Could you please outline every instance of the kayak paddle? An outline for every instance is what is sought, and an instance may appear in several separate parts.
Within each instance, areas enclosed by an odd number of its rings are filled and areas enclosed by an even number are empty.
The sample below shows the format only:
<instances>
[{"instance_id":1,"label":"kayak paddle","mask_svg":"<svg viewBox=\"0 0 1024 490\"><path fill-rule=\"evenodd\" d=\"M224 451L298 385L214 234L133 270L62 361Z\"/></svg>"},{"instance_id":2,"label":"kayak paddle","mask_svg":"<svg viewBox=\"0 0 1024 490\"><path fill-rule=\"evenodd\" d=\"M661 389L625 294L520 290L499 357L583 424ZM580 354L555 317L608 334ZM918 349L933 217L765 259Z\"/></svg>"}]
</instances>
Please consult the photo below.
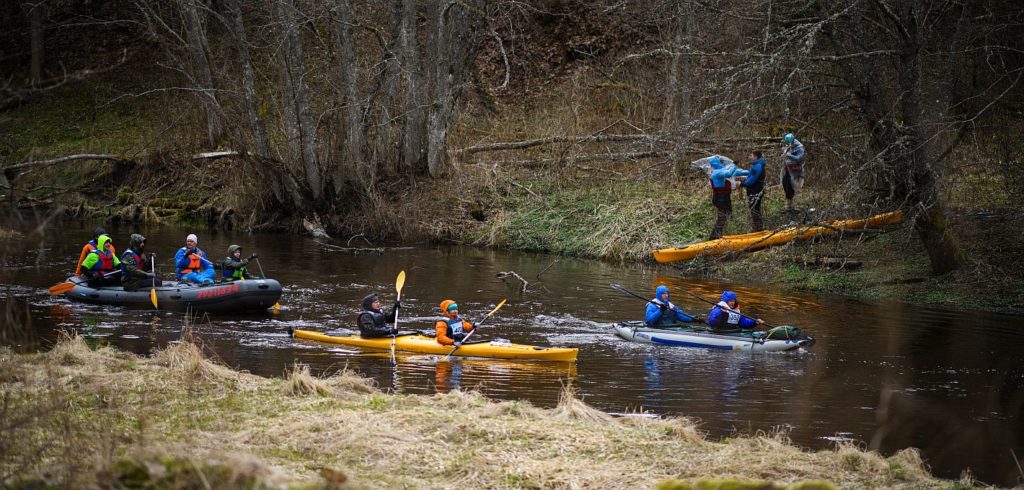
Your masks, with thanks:
<instances>
[{"instance_id":1,"label":"kayak paddle","mask_svg":"<svg viewBox=\"0 0 1024 490\"><path fill-rule=\"evenodd\" d=\"M76 286L88 281L90 279L83 278L72 278L71 280L56 284L48 288L49 295L57 295L66 293ZM122 270L117 270L105 275L104 278L114 274L119 274ZM74 279L80 279L77 281Z\"/></svg>"},{"instance_id":2,"label":"kayak paddle","mask_svg":"<svg viewBox=\"0 0 1024 490\"><path fill-rule=\"evenodd\" d=\"M479 327L497 311L506 303L506 299L504 299L493 309L480 321L476 325L464 339L451 350L441 361L447 361L450 357L470 336L477 331Z\"/></svg>"},{"instance_id":3,"label":"kayak paddle","mask_svg":"<svg viewBox=\"0 0 1024 490\"><path fill-rule=\"evenodd\" d=\"M157 277L155 267L155 255L151 255L151 271L153 274L153 286L150 292L150 299L155 309L158 309L158 301L157 296L155 290L156 279Z\"/></svg>"},{"instance_id":4,"label":"kayak paddle","mask_svg":"<svg viewBox=\"0 0 1024 490\"><path fill-rule=\"evenodd\" d=\"M271 308L272 314L279 314L281 306L279 302L275 302L275 303ZM258 257L253 260L255 260L260 271L260 274L263 279L267 278L265 275Z\"/></svg>"},{"instance_id":5,"label":"kayak paddle","mask_svg":"<svg viewBox=\"0 0 1024 490\"><path fill-rule=\"evenodd\" d=\"M646 298L635 293L629 290L618 284L610 284L612 288L625 293L633 296L645 301L645 302L654 304L660 307L663 305L654 300ZM695 320L693 323L703 323L704 321L696 316L686 314ZM678 311L682 311L681 309Z\"/></svg>"},{"instance_id":6,"label":"kayak paddle","mask_svg":"<svg viewBox=\"0 0 1024 490\"><path fill-rule=\"evenodd\" d=\"M392 342L390 348L390 352L392 363L393 365L397 365L395 354L399 312L400 308L395 308L394 328L395 333L392 336ZM397 296L396 303L400 303L401 291L405 282L406 274L403 269L398 275L396 279L396 288Z\"/></svg>"}]
</instances>

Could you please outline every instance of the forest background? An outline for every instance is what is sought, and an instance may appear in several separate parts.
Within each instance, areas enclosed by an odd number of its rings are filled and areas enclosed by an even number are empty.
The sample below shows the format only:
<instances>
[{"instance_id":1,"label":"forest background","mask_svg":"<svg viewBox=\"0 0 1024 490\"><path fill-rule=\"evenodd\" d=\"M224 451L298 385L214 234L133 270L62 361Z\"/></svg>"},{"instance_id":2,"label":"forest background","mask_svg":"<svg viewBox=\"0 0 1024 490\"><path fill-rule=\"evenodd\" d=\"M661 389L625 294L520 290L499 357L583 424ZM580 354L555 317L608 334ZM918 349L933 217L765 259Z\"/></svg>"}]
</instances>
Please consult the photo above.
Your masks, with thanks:
<instances>
[{"instance_id":1,"label":"forest background","mask_svg":"<svg viewBox=\"0 0 1024 490\"><path fill-rule=\"evenodd\" d=\"M1020 200L1024 55L1024 10L1017 2L924 0L602 1L405 1L375 2L279 0L35 0L0 5L0 158L4 171L0 186L14 214L36 208L67 218L145 223L184 222L256 230L314 230L374 243L428 241L546 252L623 261L650 260L650 250L704 240L714 219L705 177L688 163L716 152L742 163L753 148L764 151L768 160L767 225L862 217L899 208L907 217L899 227L734 257L684 263L679 273L789 284L805 289L987 309L1024 308ZM792 131L808 147L808 183L798 217L785 215L778 180L782 135ZM743 197L737 193L728 234L750 231Z\"/></svg>"}]
</instances>

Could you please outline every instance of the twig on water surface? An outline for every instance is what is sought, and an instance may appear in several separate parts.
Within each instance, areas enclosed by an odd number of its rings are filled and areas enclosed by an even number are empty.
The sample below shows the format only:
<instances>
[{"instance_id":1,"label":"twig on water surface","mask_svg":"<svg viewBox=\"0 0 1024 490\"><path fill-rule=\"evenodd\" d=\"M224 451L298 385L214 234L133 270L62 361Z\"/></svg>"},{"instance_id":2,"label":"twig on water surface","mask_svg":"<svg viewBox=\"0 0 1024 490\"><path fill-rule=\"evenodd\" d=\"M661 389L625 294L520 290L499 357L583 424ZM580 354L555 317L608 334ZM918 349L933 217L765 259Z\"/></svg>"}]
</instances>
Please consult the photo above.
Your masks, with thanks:
<instances>
[{"instance_id":1,"label":"twig on water surface","mask_svg":"<svg viewBox=\"0 0 1024 490\"><path fill-rule=\"evenodd\" d=\"M529 283L521 276L514 271L509 271L505 272L499 272L495 275L500 279L504 279L511 276L519 280L522 284L521 292L526 292Z\"/></svg>"}]
</instances>

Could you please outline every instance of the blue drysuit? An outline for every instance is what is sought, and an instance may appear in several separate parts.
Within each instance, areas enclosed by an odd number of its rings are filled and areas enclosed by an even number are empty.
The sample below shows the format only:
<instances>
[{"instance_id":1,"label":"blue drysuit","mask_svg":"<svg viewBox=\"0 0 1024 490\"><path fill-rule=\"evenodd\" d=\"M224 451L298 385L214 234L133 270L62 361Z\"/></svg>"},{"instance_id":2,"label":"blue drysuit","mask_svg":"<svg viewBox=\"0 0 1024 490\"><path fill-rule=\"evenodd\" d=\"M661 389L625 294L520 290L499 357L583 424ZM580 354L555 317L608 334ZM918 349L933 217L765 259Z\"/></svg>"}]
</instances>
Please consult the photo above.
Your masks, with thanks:
<instances>
[{"instance_id":1,"label":"blue drysuit","mask_svg":"<svg viewBox=\"0 0 1024 490\"><path fill-rule=\"evenodd\" d=\"M722 296L722 300L713 307L707 318L707 323L714 329L723 330L754 329L757 325L756 321L741 315L737 310L729 308L727 302L736 299L736 295L731 291L725 291Z\"/></svg>"},{"instance_id":2,"label":"blue drysuit","mask_svg":"<svg viewBox=\"0 0 1024 490\"><path fill-rule=\"evenodd\" d=\"M656 298L647 303L645 315L646 326L654 328L668 326L681 322L693 322L697 321L694 317L690 316L685 313L678 307L667 301L668 288L664 285L656 287ZM659 299L666 293L666 302ZM661 310L662 305L666 307L665 312Z\"/></svg>"},{"instance_id":3,"label":"blue drysuit","mask_svg":"<svg viewBox=\"0 0 1024 490\"><path fill-rule=\"evenodd\" d=\"M190 251L186 247L182 247L175 255L176 272L178 280L200 284L213 284L215 276L215 270L212 263L208 260L206 254L200 249L196 248Z\"/></svg>"}]
</instances>

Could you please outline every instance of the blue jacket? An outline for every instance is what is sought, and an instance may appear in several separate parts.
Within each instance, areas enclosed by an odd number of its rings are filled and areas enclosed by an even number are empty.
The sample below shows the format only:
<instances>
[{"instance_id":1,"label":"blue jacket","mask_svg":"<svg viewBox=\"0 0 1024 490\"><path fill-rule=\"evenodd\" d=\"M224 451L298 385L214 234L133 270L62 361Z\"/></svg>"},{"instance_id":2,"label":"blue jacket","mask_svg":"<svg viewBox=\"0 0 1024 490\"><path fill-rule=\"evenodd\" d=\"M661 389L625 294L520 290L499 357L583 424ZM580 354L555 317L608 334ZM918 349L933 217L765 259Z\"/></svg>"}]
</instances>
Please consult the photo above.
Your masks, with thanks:
<instances>
[{"instance_id":1,"label":"blue jacket","mask_svg":"<svg viewBox=\"0 0 1024 490\"><path fill-rule=\"evenodd\" d=\"M787 149L784 156L791 163L799 163L803 161L805 157L805 150L803 145L799 140L795 140Z\"/></svg>"},{"instance_id":2,"label":"blue jacket","mask_svg":"<svg viewBox=\"0 0 1024 490\"><path fill-rule=\"evenodd\" d=\"M712 328L724 330L747 329L754 329L757 325L756 321L740 315L737 313L731 313L727 311L728 307L724 302L721 302L712 309L707 318L707 322Z\"/></svg>"},{"instance_id":3,"label":"blue jacket","mask_svg":"<svg viewBox=\"0 0 1024 490\"><path fill-rule=\"evenodd\" d=\"M186 247L182 247L177 252L175 256L175 262L177 278L181 280L184 275L183 270L190 266L190 260L186 254ZM201 257L200 264L200 270L204 271L212 266L212 264L207 258L206 254L196 246L195 251L198 256Z\"/></svg>"},{"instance_id":4,"label":"blue jacket","mask_svg":"<svg viewBox=\"0 0 1024 490\"><path fill-rule=\"evenodd\" d=\"M732 177L750 175L749 171L739 169L733 164L723 164L716 154L709 160L712 170L710 176L711 183L713 188L720 189L724 187L726 180Z\"/></svg>"},{"instance_id":5,"label":"blue jacket","mask_svg":"<svg viewBox=\"0 0 1024 490\"><path fill-rule=\"evenodd\" d=\"M749 171L748 178L741 183L741 186L758 192L763 186L764 178L763 180L765 161L762 156L752 163Z\"/></svg>"},{"instance_id":6,"label":"blue jacket","mask_svg":"<svg viewBox=\"0 0 1024 490\"><path fill-rule=\"evenodd\" d=\"M659 286L656 290L656 298L647 303L645 314L645 322L648 327L654 327L660 324L669 325L681 322L696 322L695 318L684 313L681 309L668 301L668 309L663 313L659 305L665 304L661 300L657 299L661 297L662 293L668 292L668 288L664 286Z\"/></svg>"}]
</instances>

